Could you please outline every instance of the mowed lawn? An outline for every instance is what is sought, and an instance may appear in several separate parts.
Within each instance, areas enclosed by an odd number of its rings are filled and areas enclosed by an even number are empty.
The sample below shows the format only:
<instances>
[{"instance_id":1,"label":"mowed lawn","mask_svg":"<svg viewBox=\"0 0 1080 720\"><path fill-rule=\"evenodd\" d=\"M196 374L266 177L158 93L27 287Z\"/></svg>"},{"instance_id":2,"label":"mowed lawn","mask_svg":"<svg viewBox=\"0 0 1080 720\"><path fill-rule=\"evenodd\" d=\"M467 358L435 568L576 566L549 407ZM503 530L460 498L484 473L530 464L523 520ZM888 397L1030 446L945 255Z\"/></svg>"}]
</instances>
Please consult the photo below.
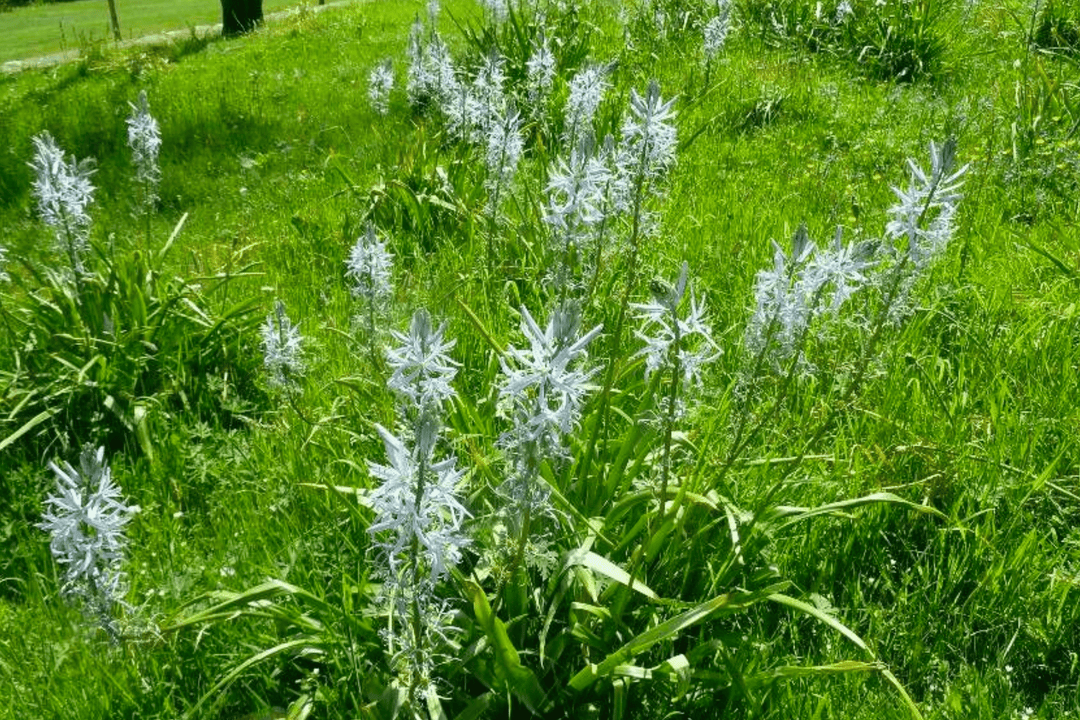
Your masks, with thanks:
<instances>
[{"instance_id":1,"label":"mowed lawn","mask_svg":"<svg viewBox=\"0 0 1080 720\"><path fill-rule=\"evenodd\" d=\"M0 62L33 58L76 48L89 43L112 39L106 0L79 0L75 2L66 2L18 8L0 14ZM117 13L122 35L125 40L163 31L178 30L221 21L221 5L215 0L116 0ZM274 12L299 4L294 0L263 0L264 13Z\"/></svg>"}]
</instances>

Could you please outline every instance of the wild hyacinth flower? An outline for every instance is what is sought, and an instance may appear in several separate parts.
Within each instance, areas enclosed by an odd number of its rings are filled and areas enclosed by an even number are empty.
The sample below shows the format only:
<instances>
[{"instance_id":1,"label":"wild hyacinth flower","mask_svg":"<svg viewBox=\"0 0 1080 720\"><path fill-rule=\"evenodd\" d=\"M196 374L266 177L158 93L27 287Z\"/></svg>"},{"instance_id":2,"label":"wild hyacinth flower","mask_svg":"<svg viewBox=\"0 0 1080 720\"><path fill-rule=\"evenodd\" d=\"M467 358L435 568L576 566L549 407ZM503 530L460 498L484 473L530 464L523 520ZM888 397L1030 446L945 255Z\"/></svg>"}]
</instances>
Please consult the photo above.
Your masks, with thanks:
<instances>
[{"instance_id":1,"label":"wild hyacinth flower","mask_svg":"<svg viewBox=\"0 0 1080 720\"><path fill-rule=\"evenodd\" d=\"M848 18L854 14L852 6L848 0L840 0L837 6L834 19L834 24L839 25L844 24Z\"/></svg>"},{"instance_id":2,"label":"wild hyacinth flower","mask_svg":"<svg viewBox=\"0 0 1080 720\"><path fill-rule=\"evenodd\" d=\"M940 145L930 142L931 167L928 175L913 159L908 159L911 178L907 189L892 188L899 201L889 209L890 219L885 228L886 239L901 240L906 246L888 272L880 272L875 279L887 303L888 320L893 323L901 322L912 310L911 297L917 280L944 251L952 237L954 219L967 165L954 172L956 141L951 139ZM887 245L886 250L896 250Z\"/></svg>"},{"instance_id":3,"label":"wild hyacinth flower","mask_svg":"<svg viewBox=\"0 0 1080 720\"><path fill-rule=\"evenodd\" d=\"M631 222L627 280L614 335L613 348L617 350L621 339L622 324L636 280L637 258L642 238L656 231L655 216L645 208L646 189L655 184L675 162L676 131L672 121L676 115L673 109L674 99L664 102L661 97L658 82L651 80L643 97L631 89L630 114L624 121L622 142L617 152L616 165L619 171L626 174L626 184L632 189L630 202Z\"/></svg>"},{"instance_id":4,"label":"wild hyacinth flower","mask_svg":"<svg viewBox=\"0 0 1080 720\"><path fill-rule=\"evenodd\" d=\"M617 146L612 135L608 134L604 137L604 142L599 154L599 160L607 170L607 180L604 186L602 213L606 218L624 213L630 210L632 198L632 187L630 182L629 159L628 155L624 148Z\"/></svg>"},{"instance_id":5,"label":"wild hyacinth flower","mask_svg":"<svg viewBox=\"0 0 1080 720\"><path fill-rule=\"evenodd\" d=\"M420 309L413 315L408 334L392 331L393 337L402 344L387 351L387 359L392 371L387 387L405 397L412 409L422 414L439 414L444 403L456 394L451 384L457 372L456 363L447 355L457 341L444 339L445 324L435 329L426 310Z\"/></svg>"},{"instance_id":6,"label":"wild hyacinth flower","mask_svg":"<svg viewBox=\"0 0 1080 720\"><path fill-rule=\"evenodd\" d=\"M64 568L62 592L67 596L80 598L115 641L121 635L112 616L113 607L122 603L124 574L121 569L125 541L124 528L138 508L124 505L119 487L112 481L110 468L104 462L104 448L94 450L88 447L82 451L78 470L67 463L62 466L49 464L57 479L56 492L47 499L42 521L36 526L50 533L50 548L54 557Z\"/></svg>"},{"instance_id":7,"label":"wild hyacinth flower","mask_svg":"<svg viewBox=\"0 0 1080 720\"><path fill-rule=\"evenodd\" d=\"M703 31L704 37L704 52L706 59L711 61L719 54L723 47L730 31L732 6L731 0L721 0L718 7L718 14L712 17L706 24Z\"/></svg>"},{"instance_id":8,"label":"wild hyacinth flower","mask_svg":"<svg viewBox=\"0 0 1080 720\"><path fill-rule=\"evenodd\" d=\"M514 428L506 438L511 444L534 443L548 456L562 456L565 452L562 438L576 429L590 378L595 372L570 368L576 363L587 359L586 347L601 333L602 325L597 325L579 338L580 310L574 303L565 303L553 312L545 328L540 327L525 307L521 308L521 330L528 344L524 349L509 347L505 358L500 358L503 375L499 390L502 399L514 406Z\"/></svg>"},{"instance_id":9,"label":"wild hyacinth flower","mask_svg":"<svg viewBox=\"0 0 1080 720\"><path fill-rule=\"evenodd\" d=\"M591 135L586 135L570 153L569 162L559 157L549 173L548 196L543 219L551 229L553 238L561 247L563 261L555 279L556 285L565 289L570 285L574 251L578 251L583 274L588 262L599 263L600 233L595 230L609 217L610 204L606 193L610 188L611 172L606 162L595 154ZM583 253L586 243L597 243L596 253L591 257Z\"/></svg>"},{"instance_id":10,"label":"wild hyacinth flower","mask_svg":"<svg viewBox=\"0 0 1080 720\"><path fill-rule=\"evenodd\" d=\"M376 517L368 529L380 562L376 572L383 580L382 597L391 620L382 634L388 645L395 671L413 702L419 704L433 689L433 673L439 662L439 649L446 644L446 633L452 622L451 608L436 596L436 586L460 560L462 550L469 544L461 526L468 513L456 497L456 487L463 476L452 457L439 461L434 460L435 428L426 424L430 437L416 440L412 449L386 429L376 426L385 446L388 465L368 463L370 474L382 484L367 495Z\"/></svg>"},{"instance_id":11,"label":"wild hyacinth flower","mask_svg":"<svg viewBox=\"0 0 1080 720\"><path fill-rule=\"evenodd\" d=\"M589 65L580 70L570 82L568 99L566 105L563 135L563 142L571 148L584 134L593 132L593 120L608 85L605 68L597 65Z\"/></svg>"},{"instance_id":12,"label":"wild hyacinth flower","mask_svg":"<svg viewBox=\"0 0 1080 720\"><path fill-rule=\"evenodd\" d=\"M547 512L548 495L538 481L541 463L561 459L567 454L564 438L577 429L585 397L590 388L589 382L595 370L574 369L587 359L587 346L600 334L602 326L598 325L579 337L580 311L576 304L566 303L553 312L545 328L539 326L525 307L521 309L521 330L528 344L522 349L511 347L500 361L503 375L499 385L500 400L511 407L512 428L499 439L511 462L511 473L501 489L513 504L520 520Z\"/></svg>"},{"instance_id":13,"label":"wild hyacinth flower","mask_svg":"<svg viewBox=\"0 0 1080 720\"><path fill-rule=\"evenodd\" d=\"M432 71L432 64L424 38L424 25L418 16L411 27L406 51L408 60L406 76L406 91L409 102L415 107L421 107L438 98L435 89L437 85L437 79Z\"/></svg>"},{"instance_id":14,"label":"wild hyacinth flower","mask_svg":"<svg viewBox=\"0 0 1080 720\"><path fill-rule=\"evenodd\" d=\"M689 309L683 318L679 310L688 290L688 266L684 261L678 281L673 285L660 281L653 282L653 301L648 303L636 303L632 305L643 325L635 334L646 343L640 353L646 357L646 375L665 370L673 371L681 380L683 387L688 389L701 384L703 366L717 358L721 352L705 322L705 305L690 290Z\"/></svg>"},{"instance_id":15,"label":"wild hyacinth flower","mask_svg":"<svg viewBox=\"0 0 1080 720\"><path fill-rule=\"evenodd\" d=\"M436 102L441 105L452 95L458 83L457 74L449 48L437 32L433 32L428 47L427 57L428 71L432 84L431 93Z\"/></svg>"},{"instance_id":16,"label":"wild hyacinth flower","mask_svg":"<svg viewBox=\"0 0 1080 720\"><path fill-rule=\"evenodd\" d=\"M266 321L261 330L264 355L264 364L269 374L271 385L284 388L290 387L294 379L303 373L304 369L301 344L303 339L299 332L298 327L292 324L286 313L282 301L276 300L274 310L267 316Z\"/></svg>"},{"instance_id":17,"label":"wild hyacinth flower","mask_svg":"<svg viewBox=\"0 0 1080 720\"><path fill-rule=\"evenodd\" d=\"M10 281L10 275L6 272L7 256L7 248L1 245L0 246L0 282L6 282Z\"/></svg>"},{"instance_id":18,"label":"wild hyacinth flower","mask_svg":"<svg viewBox=\"0 0 1080 720\"><path fill-rule=\"evenodd\" d=\"M495 131L495 127L500 121L504 121L508 112L506 97L504 91L505 82L504 59L497 51L492 51L478 72L472 84L472 92L475 102L472 108L476 113L475 117L469 118L469 125L476 129L482 139Z\"/></svg>"},{"instance_id":19,"label":"wild hyacinth flower","mask_svg":"<svg viewBox=\"0 0 1080 720\"><path fill-rule=\"evenodd\" d=\"M570 153L569 162L559 157L549 174L549 182L547 188L548 202L545 208L544 220L559 234L575 244L579 243L589 229L602 219L603 193L611 174L606 164L592 153L593 142L591 136L585 136Z\"/></svg>"},{"instance_id":20,"label":"wild hyacinth flower","mask_svg":"<svg viewBox=\"0 0 1080 720\"><path fill-rule=\"evenodd\" d=\"M346 262L346 277L350 280L352 294L363 301L366 307L367 338L370 351L375 354L376 327L375 318L380 306L392 295L391 275L393 256L387 249L386 244L378 238L373 224L369 222L364 232L357 240Z\"/></svg>"},{"instance_id":21,"label":"wild hyacinth flower","mask_svg":"<svg viewBox=\"0 0 1080 720\"><path fill-rule=\"evenodd\" d=\"M83 257L89 245L88 237L91 220L87 208L92 201L95 189L89 178L93 171L91 160L77 161L73 158L69 160L47 131L33 138L36 153L30 166L35 172L33 190L38 202L39 213L45 223L53 227L60 250L66 254L76 278L84 274Z\"/></svg>"},{"instance_id":22,"label":"wild hyacinth flower","mask_svg":"<svg viewBox=\"0 0 1080 720\"><path fill-rule=\"evenodd\" d=\"M646 374L661 373L661 384L666 383L659 419L662 430L663 444L660 484L658 488L659 517L662 522L665 512L668 486L673 464L672 440L675 423L684 412L685 405L684 396L702 383L702 370L704 365L716 359L721 353L704 321L705 309L690 290L689 309L685 316L680 316L680 307L688 290L688 265L684 261L679 277L674 285L661 280L654 281L652 285L653 302L632 305L643 323L636 335L646 343L641 352L646 358Z\"/></svg>"},{"instance_id":23,"label":"wild hyacinth flower","mask_svg":"<svg viewBox=\"0 0 1080 720\"><path fill-rule=\"evenodd\" d=\"M873 243L843 243L843 228L838 226L832 247L827 249L817 249L806 266L798 290L805 297L815 297L823 287L829 289L827 308L829 312L835 314L846 301L868 282L868 271L878 263L872 259L873 251Z\"/></svg>"},{"instance_id":24,"label":"wild hyacinth flower","mask_svg":"<svg viewBox=\"0 0 1080 720\"><path fill-rule=\"evenodd\" d=\"M442 105L442 109L446 119L448 132L454 137L463 142L471 142L479 135L477 125L482 115L479 104L469 84L455 81L448 95Z\"/></svg>"},{"instance_id":25,"label":"wild hyacinth flower","mask_svg":"<svg viewBox=\"0 0 1080 720\"><path fill-rule=\"evenodd\" d=\"M387 249L386 244L378 238L373 224L369 222L363 235L358 238L346 262L346 277L351 280L351 290L354 297L362 298L372 303L381 303L392 294L391 275L393 256Z\"/></svg>"},{"instance_id":26,"label":"wild hyacinth flower","mask_svg":"<svg viewBox=\"0 0 1080 720\"><path fill-rule=\"evenodd\" d=\"M913 159L908 159L911 178L907 189L893 188L899 202L888 210L892 218L886 226L886 234L889 238L906 240L908 253L916 270L921 270L942 253L951 238L956 207L961 197L959 190L963 183L963 177L968 169L967 164L954 172L956 140L949 140L939 146L930 142L931 167L928 175Z\"/></svg>"},{"instance_id":27,"label":"wild hyacinth flower","mask_svg":"<svg viewBox=\"0 0 1080 720\"><path fill-rule=\"evenodd\" d=\"M488 173L486 183L490 196L492 215L497 214L501 191L509 186L512 181L523 151L524 142L520 129L520 116L512 106L505 113L494 117L489 133L486 154Z\"/></svg>"},{"instance_id":28,"label":"wild hyacinth flower","mask_svg":"<svg viewBox=\"0 0 1080 720\"><path fill-rule=\"evenodd\" d=\"M385 115L389 109L389 99L394 84L394 80L392 59L388 58L371 70L369 78L368 96L374 109L380 114Z\"/></svg>"},{"instance_id":29,"label":"wild hyacinth flower","mask_svg":"<svg viewBox=\"0 0 1080 720\"><path fill-rule=\"evenodd\" d=\"M460 528L468 512L456 497L456 489L465 473L455 468L454 457L439 461L433 459L434 441L418 442L412 450L385 428L376 425L386 450L388 465L368 464L372 476L382 484L368 495L375 514L375 520L368 529L379 549L384 553L391 577L398 577L409 569L405 565L413 540L417 540L420 554L419 563L432 583L444 579L451 568L461 560L461 550L469 543ZM422 486L420 474L423 470L425 474Z\"/></svg>"},{"instance_id":30,"label":"wild hyacinth flower","mask_svg":"<svg viewBox=\"0 0 1080 720\"><path fill-rule=\"evenodd\" d=\"M527 82L529 102L533 112L537 117L542 116L542 109L552 89L556 72L555 58L551 51L547 37L541 32L540 43L534 49L527 63Z\"/></svg>"},{"instance_id":31,"label":"wild hyacinth flower","mask_svg":"<svg viewBox=\"0 0 1080 720\"><path fill-rule=\"evenodd\" d=\"M773 363L777 369L792 358L800 358L811 325L820 318L836 315L843 304L857 292L875 279L869 272L878 262L873 258L875 242L843 244L842 228L838 228L831 248L819 249L809 236L803 224L795 234L791 252L787 253L774 242L774 268L758 272L755 288L756 307L747 328L745 341L748 349Z\"/></svg>"},{"instance_id":32,"label":"wild hyacinth flower","mask_svg":"<svg viewBox=\"0 0 1080 720\"><path fill-rule=\"evenodd\" d=\"M428 313L421 309L414 314L408 334L394 333L401 345L388 351L387 358L393 372L387 385L405 400L407 416L411 419L411 447L387 430L377 426L388 456L389 465L368 464L372 475L382 484L368 495L376 517L369 529L380 554L384 596L392 619L386 634L399 676L415 703L431 690L431 676L449 617L449 608L435 596L435 586L460 559L462 549L469 543L461 527L467 512L456 496L456 487L464 474L455 469L455 459L435 460L442 405L456 393L451 384L456 374L456 366L447 353L455 343L443 340L444 326L434 330Z\"/></svg>"},{"instance_id":33,"label":"wild hyacinth flower","mask_svg":"<svg viewBox=\"0 0 1080 720\"><path fill-rule=\"evenodd\" d=\"M132 111L126 122L128 129L128 144L132 151L133 162L136 170L136 182L142 187L144 207L150 208L156 200L156 189L160 180L160 172L158 161L161 144L160 128L156 120L150 113L145 91L140 91L138 105L129 103Z\"/></svg>"},{"instance_id":34,"label":"wild hyacinth flower","mask_svg":"<svg viewBox=\"0 0 1080 720\"><path fill-rule=\"evenodd\" d=\"M651 80L643 97L631 88L630 113L623 124L623 141L627 147L627 153L639 166L639 171L649 178L659 176L674 164L676 147L676 130L672 122L676 114L673 110L674 98L664 102L657 81Z\"/></svg>"},{"instance_id":35,"label":"wild hyacinth flower","mask_svg":"<svg viewBox=\"0 0 1080 720\"><path fill-rule=\"evenodd\" d=\"M788 255L780 245L773 241L773 268L757 272L754 291L755 299L755 310L748 324L745 339L746 347L756 355L774 354L781 360L793 354L806 325L809 313L806 299L792 287L802 266L814 250L804 226L800 227L794 238L792 252Z\"/></svg>"}]
</instances>

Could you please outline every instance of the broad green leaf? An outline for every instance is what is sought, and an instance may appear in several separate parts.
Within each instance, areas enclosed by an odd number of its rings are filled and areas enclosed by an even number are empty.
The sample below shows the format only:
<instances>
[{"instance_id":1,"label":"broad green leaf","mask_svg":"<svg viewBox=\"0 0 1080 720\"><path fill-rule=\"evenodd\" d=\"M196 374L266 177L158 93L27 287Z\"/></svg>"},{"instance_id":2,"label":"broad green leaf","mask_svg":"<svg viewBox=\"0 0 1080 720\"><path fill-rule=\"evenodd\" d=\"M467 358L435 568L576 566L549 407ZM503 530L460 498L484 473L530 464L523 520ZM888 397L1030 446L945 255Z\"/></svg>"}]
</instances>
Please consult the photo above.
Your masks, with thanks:
<instances>
[{"instance_id":1,"label":"broad green leaf","mask_svg":"<svg viewBox=\"0 0 1080 720\"><path fill-rule=\"evenodd\" d=\"M580 548L568 554L566 563L567 567L578 565L588 568L634 590L652 600L659 601L659 596L647 586L639 580L635 579L631 582L630 574L609 560L585 548Z\"/></svg>"},{"instance_id":2,"label":"broad green leaf","mask_svg":"<svg viewBox=\"0 0 1080 720\"><path fill-rule=\"evenodd\" d=\"M523 702L530 711L537 714L544 712L548 704L546 694L533 672L521 664L519 654L510 640L503 622L493 614L484 590L474 583L466 582L466 589L471 596L475 617L492 645L497 665L502 675L507 689Z\"/></svg>"},{"instance_id":3,"label":"broad green leaf","mask_svg":"<svg viewBox=\"0 0 1080 720\"><path fill-rule=\"evenodd\" d=\"M461 713L455 716L454 720L478 720L488 716L488 711L495 697L493 692L489 690L472 700Z\"/></svg>"}]
</instances>

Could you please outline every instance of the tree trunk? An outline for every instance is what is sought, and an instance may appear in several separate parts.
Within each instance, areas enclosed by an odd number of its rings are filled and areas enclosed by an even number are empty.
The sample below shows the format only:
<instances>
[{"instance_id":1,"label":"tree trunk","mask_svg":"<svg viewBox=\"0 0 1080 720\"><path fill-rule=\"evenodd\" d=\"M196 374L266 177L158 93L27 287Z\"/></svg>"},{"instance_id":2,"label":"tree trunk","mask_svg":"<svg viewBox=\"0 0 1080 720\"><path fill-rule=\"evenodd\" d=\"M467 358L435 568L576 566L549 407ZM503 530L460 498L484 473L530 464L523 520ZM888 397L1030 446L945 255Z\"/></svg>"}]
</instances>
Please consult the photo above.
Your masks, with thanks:
<instances>
[{"instance_id":1,"label":"tree trunk","mask_svg":"<svg viewBox=\"0 0 1080 720\"><path fill-rule=\"evenodd\" d=\"M222 34L227 37L235 36L253 30L263 20L262 0L221 0L223 23Z\"/></svg>"},{"instance_id":2,"label":"tree trunk","mask_svg":"<svg viewBox=\"0 0 1080 720\"><path fill-rule=\"evenodd\" d=\"M115 3L115 0L108 0L108 7L110 15L110 22L114 35L114 39L118 42L122 40Z\"/></svg>"}]
</instances>

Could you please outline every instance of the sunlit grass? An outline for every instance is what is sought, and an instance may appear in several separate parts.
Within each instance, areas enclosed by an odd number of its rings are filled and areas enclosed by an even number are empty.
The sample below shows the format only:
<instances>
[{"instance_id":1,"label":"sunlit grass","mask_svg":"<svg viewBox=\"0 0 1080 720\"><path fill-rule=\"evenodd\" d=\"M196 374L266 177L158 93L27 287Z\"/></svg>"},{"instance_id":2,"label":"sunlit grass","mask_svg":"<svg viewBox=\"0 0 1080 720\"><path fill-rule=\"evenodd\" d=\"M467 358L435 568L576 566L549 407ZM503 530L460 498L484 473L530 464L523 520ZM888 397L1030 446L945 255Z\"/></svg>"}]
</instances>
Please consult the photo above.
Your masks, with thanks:
<instances>
[{"instance_id":1,"label":"sunlit grass","mask_svg":"<svg viewBox=\"0 0 1080 720\"><path fill-rule=\"evenodd\" d=\"M885 506L811 520L778 531L767 557L798 596L851 627L904 684L927 718L1064 718L1080 714L1080 481L1076 441L1080 418L1080 242L1074 232L1079 172L1067 107L1036 73L1015 67L1025 47L998 10L981 3L944 82L900 86L874 81L822 54L761 47L750 28L735 31L707 79L685 48L644 42L627 51L612 17L598 15L593 57L622 60L618 85L600 114L611 113L652 75L677 102L680 152L664 199L660 240L642 245L640 276L673 278L686 259L724 355L716 360L683 440L699 452L701 486L751 511L783 477L770 503L806 507L887 491L941 512L940 519ZM304 334L308 365L296 406L258 406L221 377L208 383L228 412L217 414L170 406L154 414L154 460L132 439L115 448L114 479L141 511L129 526L131 591L148 620L166 628L199 593L254 588L270 578L300 587L365 623L370 516L330 487L367 485L366 460L382 461L373 423L393 426L394 404L358 332L345 263L370 202L382 199L396 279L385 326L403 330L414 307L429 306L458 341L464 403L449 419L447 433L480 487L500 468L485 440L494 403L489 384L498 366L467 305L499 345L518 343L517 318L484 311L484 241L460 209L479 212L483 198L454 196L425 216L410 217L392 194L399 184L446 201L440 178L458 178L480 159L439 141L433 121L410 114L399 86L385 119L367 106L367 73L387 55L403 78L406 29L423 4L386 2L303 18L244 40L215 42L188 55L141 58L120 55L0 81L0 242L37 264L52 258L29 193L31 136L47 128L70 153L98 158L94 237L133 234L136 194L124 143L126 105L144 88L163 132L161 206L152 230L158 244L190 212L166 268L211 290L214 276L255 265L213 304L255 298L264 317L279 297ZM837 385L864 347L858 328L840 328L819 353L820 368L796 381L775 414L729 471L720 449L733 424L727 381L735 375L756 272L771 263L770 238L786 244L802 221L820 242L839 224L862 237L879 237L908 157L923 159L928 140L958 138L960 161L972 163L953 246L926 283L911 321L885 335L861 393L841 406ZM0 717L171 718L188 710L225 674L252 653L292 637L288 618L226 622L199 633L191 627L108 649L57 596L57 570L36 522L51 480L42 460L70 456L54 445L43 459L4 449L0 490L0 698ZM692 701L672 682L631 685L628 707L645 717L675 705L697 716L775 717L910 718L882 678L862 674L782 682L740 704L730 688ZM325 696L315 712L350 719L375 699L363 673L301 657L258 665L203 706L208 717L263 717L318 684ZM776 608L751 612L717 628L735 664L751 676L773 660L819 666L859 657L849 642L812 620ZM712 561L726 552L727 518L701 515L671 548L687 566L661 565L647 583L687 602L704 601ZM499 302L514 308L540 297L528 229L498 278ZM1032 106L1017 106L1016 81L1063 117L1035 122ZM1065 77L1067 62L1035 57L1048 78ZM477 685L462 681L446 691L458 708ZM603 296L587 312L602 318L616 302ZM516 643L526 619L505 618ZM444 17L444 34L461 50L452 21ZM456 17L471 15L463 3L445 3ZM305 605L280 603L298 618Z\"/></svg>"},{"instance_id":2,"label":"sunlit grass","mask_svg":"<svg viewBox=\"0 0 1080 720\"><path fill-rule=\"evenodd\" d=\"M29 59L63 51L85 49L97 43L109 44L114 38L106 4L84 0L80 2L62 2L27 6L0 13L0 62ZM123 40L127 40L161 32L184 29L221 22L220 4L198 0L117 0L117 14ZM296 0L263 0L264 13L269 13L297 6Z\"/></svg>"}]
</instances>

